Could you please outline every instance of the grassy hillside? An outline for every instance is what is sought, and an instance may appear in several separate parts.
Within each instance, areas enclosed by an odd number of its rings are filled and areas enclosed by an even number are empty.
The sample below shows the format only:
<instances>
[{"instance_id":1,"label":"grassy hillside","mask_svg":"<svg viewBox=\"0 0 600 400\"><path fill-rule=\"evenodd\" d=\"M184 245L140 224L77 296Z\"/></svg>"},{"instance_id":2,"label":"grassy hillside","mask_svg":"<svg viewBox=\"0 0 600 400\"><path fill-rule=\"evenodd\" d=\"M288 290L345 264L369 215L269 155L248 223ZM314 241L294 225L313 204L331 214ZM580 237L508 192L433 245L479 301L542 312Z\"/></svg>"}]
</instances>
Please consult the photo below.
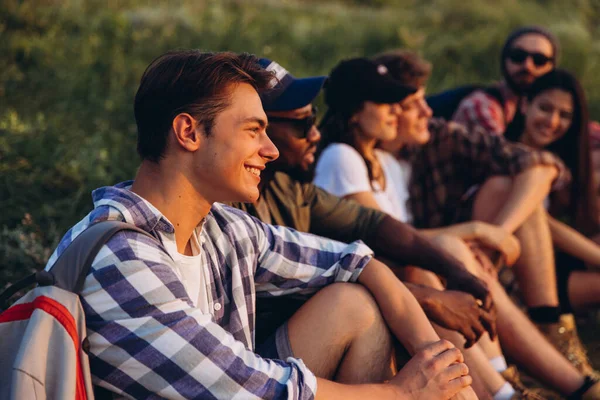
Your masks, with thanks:
<instances>
[{"instance_id":1,"label":"grassy hillside","mask_svg":"<svg viewBox=\"0 0 600 400\"><path fill-rule=\"evenodd\" d=\"M29 1L5 0L0 3L0 207L0 287L33 269L40 267L64 231L91 208L91 189L133 177L137 163L132 100L142 71L152 59L168 49L197 47L208 50L248 51L275 59L296 75L325 74L343 57L371 55L383 50L400 47L416 49L435 64L429 90L435 91L463 83L492 81L498 77L498 54L504 38L511 29L524 24L537 23L545 25L559 36L562 44L561 64L577 73L584 83L594 116L600 117L600 81L599 2L590 0L552 1L498 0L490 3L479 0L317 1L230 1L182 0L174 7L158 1Z\"/></svg>"}]
</instances>

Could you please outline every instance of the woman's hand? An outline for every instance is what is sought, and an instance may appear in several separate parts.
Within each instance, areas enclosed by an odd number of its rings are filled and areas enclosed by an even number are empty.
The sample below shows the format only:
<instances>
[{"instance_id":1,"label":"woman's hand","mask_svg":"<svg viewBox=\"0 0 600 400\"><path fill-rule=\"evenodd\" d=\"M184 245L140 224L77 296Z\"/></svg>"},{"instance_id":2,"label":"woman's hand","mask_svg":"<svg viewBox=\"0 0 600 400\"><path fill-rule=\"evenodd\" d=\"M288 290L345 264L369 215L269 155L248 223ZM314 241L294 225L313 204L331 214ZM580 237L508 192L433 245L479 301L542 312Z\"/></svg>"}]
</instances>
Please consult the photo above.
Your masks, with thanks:
<instances>
[{"instance_id":1,"label":"woman's hand","mask_svg":"<svg viewBox=\"0 0 600 400\"><path fill-rule=\"evenodd\" d=\"M498 226L479 221L474 221L470 223L473 234L472 240L477 241L482 247L500 252L504 258L504 262L509 266L513 265L518 259L520 256L521 248L518 239L512 234L503 228Z\"/></svg>"}]
</instances>

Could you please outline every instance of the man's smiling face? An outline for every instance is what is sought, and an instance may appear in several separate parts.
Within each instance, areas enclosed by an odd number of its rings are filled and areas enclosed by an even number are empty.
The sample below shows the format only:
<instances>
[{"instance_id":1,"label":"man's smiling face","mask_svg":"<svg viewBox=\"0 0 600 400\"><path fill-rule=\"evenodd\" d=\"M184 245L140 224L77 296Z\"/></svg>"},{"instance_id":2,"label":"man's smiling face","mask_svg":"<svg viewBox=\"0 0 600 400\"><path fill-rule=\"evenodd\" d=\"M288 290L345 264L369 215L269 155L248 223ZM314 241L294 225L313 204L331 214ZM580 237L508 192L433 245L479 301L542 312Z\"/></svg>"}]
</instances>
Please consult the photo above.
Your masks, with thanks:
<instances>
[{"instance_id":1,"label":"man's smiling face","mask_svg":"<svg viewBox=\"0 0 600 400\"><path fill-rule=\"evenodd\" d=\"M309 104L304 107L288 111L268 111L269 122L268 133L270 138L278 149L280 153L279 159L272 164L269 168L274 168L288 173L298 180L311 180L315 159L315 154L317 145L321 138L320 133L314 123L310 119L313 115L313 105ZM301 122L303 119L305 123Z\"/></svg>"},{"instance_id":2,"label":"man's smiling face","mask_svg":"<svg viewBox=\"0 0 600 400\"><path fill-rule=\"evenodd\" d=\"M194 172L198 182L202 182L210 191L209 200L223 202L231 201L252 202L257 200L259 195L258 186L261 179L261 174L268 162L275 160L278 156L277 149L266 133L267 118L262 107L261 101L255 89L250 84L240 84L231 88L230 99L230 105L216 117L214 124L209 135L204 137L202 147L195 153Z\"/></svg>"}]
</instances>

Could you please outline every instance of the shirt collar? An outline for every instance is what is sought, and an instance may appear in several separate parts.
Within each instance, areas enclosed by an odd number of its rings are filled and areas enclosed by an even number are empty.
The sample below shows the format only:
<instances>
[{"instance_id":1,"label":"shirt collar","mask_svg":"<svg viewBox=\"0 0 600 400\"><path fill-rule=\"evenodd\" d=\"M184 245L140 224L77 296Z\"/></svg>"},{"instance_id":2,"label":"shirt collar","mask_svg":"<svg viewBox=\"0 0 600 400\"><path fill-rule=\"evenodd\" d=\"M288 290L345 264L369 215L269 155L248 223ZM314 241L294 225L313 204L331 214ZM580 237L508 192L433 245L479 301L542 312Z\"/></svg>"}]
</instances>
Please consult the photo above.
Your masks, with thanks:
<instances>
[{"instance_id":1,"label":"shirt collar","mask_svg":"<svg viewBox=\"0 0 600 400\"><path fill-rule=\"evenodd\" d=\"M113 186L102 187L93 191L92 196L95 208L102 206L107 206L115 208L123 215L125 222L130 223L149 233L153 231L162 231L168 233L174 233L174 227L152 204L140 196L130 190L133 181L126 181Z\"/></svg>"}]
</instances>

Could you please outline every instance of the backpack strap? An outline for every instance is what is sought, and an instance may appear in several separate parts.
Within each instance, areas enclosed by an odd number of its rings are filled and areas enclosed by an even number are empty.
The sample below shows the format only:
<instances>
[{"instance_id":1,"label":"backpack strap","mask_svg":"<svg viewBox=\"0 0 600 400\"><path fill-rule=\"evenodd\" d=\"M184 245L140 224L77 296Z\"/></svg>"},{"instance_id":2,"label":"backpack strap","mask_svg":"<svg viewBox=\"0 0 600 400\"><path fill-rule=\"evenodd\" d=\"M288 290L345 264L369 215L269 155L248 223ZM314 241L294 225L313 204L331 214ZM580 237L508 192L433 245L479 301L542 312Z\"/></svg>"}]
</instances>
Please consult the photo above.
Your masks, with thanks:
<instances>
[{"instance_id":1,"label":"backpack strap","mask_svg":"<svg viewBox=\"0 0 600 400\"><path fill-rule=\"evenodd\" d=\"M68 291L79 293L83 288L84 282L93 261L104 244L115 234L123 230L131 230L145 235L155 240L157 239L134 225L119 221L103 221L91 225L78 235L64 251L49 271L54 277L53 285Z\"/></svg>"},{"instance_id":2,"label":"backpack strap","mask_svg":"<svg viewBox=\"0 0 600 400\"><path fill-rule=\"evenodd\" d=\"M49 271L38 271L12 285L0 294L0 307L4 306L6 301L16 293L34 283L44 286L53 285L74 293L79 293L82 289L89 270L93 261L104 244L116 233L123 230L132 230L156 240L153 236L134 225L119 221L102 221L89 226L72 241L59 257Z\"/></svg>"}]
</instances>

